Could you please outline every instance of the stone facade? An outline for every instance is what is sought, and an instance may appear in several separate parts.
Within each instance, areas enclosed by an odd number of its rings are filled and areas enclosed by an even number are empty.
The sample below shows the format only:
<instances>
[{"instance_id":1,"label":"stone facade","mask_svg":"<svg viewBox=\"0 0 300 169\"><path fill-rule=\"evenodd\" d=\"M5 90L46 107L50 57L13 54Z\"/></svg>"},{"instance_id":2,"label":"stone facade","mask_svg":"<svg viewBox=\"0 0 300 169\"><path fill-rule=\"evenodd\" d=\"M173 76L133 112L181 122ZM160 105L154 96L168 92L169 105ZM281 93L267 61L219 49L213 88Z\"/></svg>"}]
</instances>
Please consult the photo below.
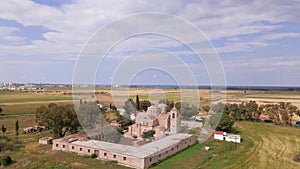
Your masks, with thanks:
<instances>
[{"instance_id":1,"label":"stone facade","mask_svg":"<svg viewBox=\"0 0 300 169\"><path fill-rule=\"evenodd\" d=\"M46 144L44 145L52 144L52 139L53 141L52 137L44 137L39 139L39 144Z\"/></svg>"},{"instance_id":2,"label":"stone facade","mask_svg":"<svg viewBox=\"0 0 300 169\"><path fill-rule=\"evenodd\" d=\"M139 169L144 169L148 168L152 165L159 162L168 157L175 154L180 151L196 143L197 138L193 135L180 133L181 134L174 134L138 147L131 146L105 142L96 140L87 140L88 137L85 137L81 135L74 135L59 139L53 140L53 150L59 150L73 152L80 155L85 156L90 156L94 153L98 158L98 159L118 162L119 164Z\"/></svg>"},{"instance_id":3,"label":"stone facade","mask_svg":"<svg viewBox=\"0 0 300 169\"><path fill-rule=\"evenodd\" d=\"M135 120L135 124L132 125L128 127L128 131L123 135L126 137L135 137L141 139L142 139L142 135L144 131L145 132L149 130L154 130L155 132L155 136L154 134L155 139L158 139L170 134L172 134L179 133L181 128L181 123L179 115L179 111L174 107L171 111L167 112L167 105L163 104L158 104L160 105L153 105L148 108L147 112L141 112L137 113Z\"/></svg>"}]
</instances>

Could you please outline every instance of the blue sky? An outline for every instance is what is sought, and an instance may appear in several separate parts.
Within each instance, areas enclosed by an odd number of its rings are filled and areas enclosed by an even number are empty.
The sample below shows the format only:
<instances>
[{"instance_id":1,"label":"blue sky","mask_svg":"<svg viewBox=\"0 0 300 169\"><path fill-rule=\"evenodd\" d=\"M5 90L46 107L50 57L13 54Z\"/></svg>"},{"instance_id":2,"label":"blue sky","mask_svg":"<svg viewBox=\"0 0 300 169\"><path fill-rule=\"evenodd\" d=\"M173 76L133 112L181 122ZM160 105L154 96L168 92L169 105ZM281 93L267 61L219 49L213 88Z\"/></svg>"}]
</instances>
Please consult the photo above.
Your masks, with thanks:
<instances>
[{"instance_id":1,"label":"blue sky","mask_svg":"<svg viewBox=\"0 0 300 169\"><path fill-rule=\"evenodd\" d=\"M24 83L28 82L45 83L72 83L74 69L80 52L93 34L101 28L113 21L134 14L144 12L161 12L177 16L186 20L193 24L206 35L217 51L223 65L227 84L232 85L250 85L299 86L300 82L300 1L290 1L270 0L262 1L256 0L247 2L243 1L187 1L138 1L130 0L126 1L106 0L100 2L91 0L36 0L32 1L16 0L1 2L0 11L0 82L17 82ZM111 83L115 71L120 64L133 53L146 46L153 45L150 47L166 50L182 59L190 67L199 84L209 84L209 77L204 65L195 64L196 60L187 48L168 38L148 35L134 37L125 41L109 53L99 68L95 79L96 83ZM152 69L141 72L132 78L132 83L149 84L173 84L174 80L169 74ZM150 60L151 56L138 54L141 59ZM159 62L160 58L154 58ZM176 65L168 65L176 68ZM182 30L183 34L187 33Z\"/></svg>"}]
</instances>

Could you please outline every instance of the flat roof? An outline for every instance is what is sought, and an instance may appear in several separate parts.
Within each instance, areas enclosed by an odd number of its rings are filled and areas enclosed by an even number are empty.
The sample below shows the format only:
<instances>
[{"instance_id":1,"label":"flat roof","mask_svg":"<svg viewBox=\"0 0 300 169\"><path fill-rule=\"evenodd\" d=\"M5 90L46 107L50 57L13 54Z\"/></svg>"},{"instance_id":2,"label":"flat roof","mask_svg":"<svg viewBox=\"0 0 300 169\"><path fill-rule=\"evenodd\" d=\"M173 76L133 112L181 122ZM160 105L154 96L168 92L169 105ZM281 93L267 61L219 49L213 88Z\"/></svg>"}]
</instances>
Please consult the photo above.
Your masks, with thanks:
<instances>
[{"instance_id":1,"label":"flat roof","mask_svg":"<svg viewBox=\"0 0 300 169\"><path fill-rule=\"evenodd\" d=\"M227 134L228 137L235 137L240 138L240 135L231 134Z\"/></svg>"},{"instance_id":2,"label":"flat roof","mask_svg":"<svg viewBox=\"0 0 300 169\"><path fill-rule=\"evenodd\" d=\"M75 141L70 144L72 144L85 147L90 147L90 148L106 150L106 151L111 152L122 155L130 156L138 158L144 158L148 156L152 155L171 146L178 143L182 140L190 137L194 135L189 134L179 133L180 134L175 134L167 136L161 139L157 140L154 141L144 145L136 147L132 146L106 142L102 141L95 140L83 141Z\"/></svg>"}]
</instances>

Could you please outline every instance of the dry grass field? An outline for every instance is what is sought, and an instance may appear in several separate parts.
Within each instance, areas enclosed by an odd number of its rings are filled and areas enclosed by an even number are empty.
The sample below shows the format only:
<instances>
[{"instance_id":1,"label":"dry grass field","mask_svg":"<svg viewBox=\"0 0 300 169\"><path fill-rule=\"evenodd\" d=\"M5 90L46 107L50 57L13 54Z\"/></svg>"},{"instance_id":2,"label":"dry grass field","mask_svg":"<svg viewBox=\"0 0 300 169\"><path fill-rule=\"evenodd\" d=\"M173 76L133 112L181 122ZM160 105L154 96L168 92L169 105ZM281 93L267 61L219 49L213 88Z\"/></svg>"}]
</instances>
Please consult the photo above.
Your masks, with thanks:
<instances>
[{"instance_id":1,"label":"dry grass field","mask_svg":"<svg viewBox=\"0 0 300 169\"><path fill-rule=\"evenodd\" d=\"M68 100L72 100L72 97L68 95L58 94L39 94L27 93L23 93L15 91L0 91L0 103L2 104L6 103L10 103L29 102L34 102L49 101Z\"/></svg>"},{"instance_id":2,"label":"dry grass field","mask_svg":"<svg viewBox=\"0 0 300 169\"><path fill-rule=\"evenodd\" d=\"M235 127L242 133L240 133L244 141L234 149L235 145L232 143L226 143L219 141L213 141L203 144L198 144L186 150L163 161L159 164L153 167L153 169L168 169L213 168L217 169L226 168L254 168L271 168L286 169L300 168L300 163L292 160L293 156L300 152L300 128L277 126L272 124L248 122L235 123ZM15 162L7 168L73 168L77 169L90 168L114 168L118 169L127 168L111 162L104 162L94 159L81 157L74 154L61 152L51 151L51 146L38 145L38 138L45 136L51 136L49 132L38 134L25 134L21 133L17 138L15 135L15 123L18 118L21 130L26 127L35 125L35 109L41 105L46 105L52 102L63 104L71 103L70 96L66 96L62 94L57 96L53 95L36 95L23 93L5 92L0 93L0 105L3 109L3 114L14 114L22 116L6 117L0 115L0 125L4 124L7 129L6 136L10 138L12 143L18 145L11 150L0 153L10 155ZM244 100L255 100L259 103L276 103L280 101L288 101L294 103L299 107L300 95L296 92L279 92L249 91L245 92L236 90L220 91L226 94L229 102L240 102ZM130 89L129 96L134 99L136 94L140 95L140 100L152 98L154 94L159 89ZM113 102L109 88L99 88L96 97L98 101L108 103ZM180 101L180 90L170 89L160 89L160 94L165 95L169 100ZM199 93L204 104L210 104L210 90L204 90L200 89ZM125 94L121 94L116 98L121 106L127 98ZM205 145L211 146L212 150L207 152L200 149ZM31 114L34 116L25 116L22 114Z\"/></svg>"},{"instance_id":3,"label":"dry grass field","mask_svg":"<svg viewBox=\"0 0 300 169\"><path fill-rule=\"evenodd\" d=\"M295 128L287 127L272 125L274 124L256 123L245 122L241 123L237 123L236 126L242 131L242 135L246 139L251 139L253 142L253 146L248 151L243 154L240 154L236 159L233 165L227 168L254 168L252 169L261 168L267 168L290 169L295 169L300 168L300 163L292 160L294 155L300 152L300 128Z\"/></svg>"}]
</instances>

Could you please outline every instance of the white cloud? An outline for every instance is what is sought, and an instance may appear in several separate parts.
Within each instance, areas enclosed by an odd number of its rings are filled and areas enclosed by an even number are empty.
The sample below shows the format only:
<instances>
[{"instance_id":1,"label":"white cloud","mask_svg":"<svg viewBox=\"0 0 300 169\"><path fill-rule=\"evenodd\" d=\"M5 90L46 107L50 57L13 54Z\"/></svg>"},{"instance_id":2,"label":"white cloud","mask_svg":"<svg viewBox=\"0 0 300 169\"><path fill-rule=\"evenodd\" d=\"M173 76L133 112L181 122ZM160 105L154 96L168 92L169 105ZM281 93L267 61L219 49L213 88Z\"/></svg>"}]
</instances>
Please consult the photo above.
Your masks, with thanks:
<instances>
[{"instance_id":1,"label":"white cloud","mask_svg":"<svg viewBox=\"0 0 300 169\"><path fill-rule=\"evenodd\" d=\"M35 3L30 1L21 1L14 0L3 2L0 7L0 18L14 20L26 26L31 25L43 26L57 32L48 32L43 35L46 39L44 43L34 40L32 48L43 48L44 52L62 50L60 46L64 46L74 53L78 53L79 49L96 30L111 21L136 12L164 12L177 15L191 21L202 30L210 39L215 39L231 37L237 35L258 33L270 30L277 29L279 25L266 25L258 22L265 21L272 23L279 23L285 21L295 21L297 13L288 12L296 10L295 2L284 3L276 1L265 2L257 1L244 3L239 3L235 1L226 1L215 3L211 2L159 1L155 2L135 1L103 1L99 2L90 0L78 0L71 4L65 4L59 8L52 7ZM221 49L227 52L233 52L236 50L230 49ZM166 43L160 42L159 45L172 45L172 43ZM252 45L264 46L266 44L253 43ZM248 50L247 46L239 49ZM64 54L64 51L57 51ZM30 54L31 50L26 52ZM133 44L139 45L138 42Z\"/></svg>"},{"instance_id":2,"label":"white cloud","mask_svg":"<svg viewBox=\"0 0 300 169\"><path fill-rule=\"evenodd\" d=\"M35 3L31 1L10 0L1 2L0 9L0 19L13 20L25 26L42 26L52 31L43 34L44 40L35 40L27 44L0 44L0 57L23 56L24 60L36 56L45 58L45 60L72 60L76 59L84 45L91 35L100 28L115 20L131 14L142 12L160 12L172 14L183 18L194 24L212 40L219 40L228 41L222 46L218 47L217 51L221 53L229 53L244 51L251 51L257 48L269 46L270 41L285 38L299 38L299 33L292 32L270 33L272 30L283 29L286 23L295 23L300 21L299 4L298 0L292 1L242 1L240 2L231 0L215 2L216 1L174 1L170 0L162 1L157 1L129 0L125 1L109 0L105 1L83 0L75 0L70 4L64 4L58 8L48 6ZM114 56L116 58L121 58L134 48L140 49L151 44L155 47L170 47L175 48L180 46L180 43L160 37L151 37L147 36L133 39L126 43L120 45ZM0 27L0 35L8 41L15 42L22 41L22 37L11 35L20 28L13 27ZM242 39L237 37L241 35L250 36L254 34L265 34L257 38ZM177 55L188 55L193 53L191 51L181 50L172 52ZM174 25L167 25L179 30L188 35L189 33ZM140 20L140 26L146 26L150 24ZM119 29L129 29L129 27L123 27ZM200 37L192 37L197 41ZM157 25L157 27L162 27L165 25Z\"/></svg>"},{"instance_id":3,"label":"white cloud","mask_svg":"<svg viewBox=\"0 0 300 169\"><path fill-rule=\"evenodd\" d=\"M274 40L284 38L296 38L300 37L300 34L298 33L291 33L287 32L289 33L274 33L265 35L259 38L261 40L266 40L264 41L270 40Z\"/></svg>"}]
</instances>

